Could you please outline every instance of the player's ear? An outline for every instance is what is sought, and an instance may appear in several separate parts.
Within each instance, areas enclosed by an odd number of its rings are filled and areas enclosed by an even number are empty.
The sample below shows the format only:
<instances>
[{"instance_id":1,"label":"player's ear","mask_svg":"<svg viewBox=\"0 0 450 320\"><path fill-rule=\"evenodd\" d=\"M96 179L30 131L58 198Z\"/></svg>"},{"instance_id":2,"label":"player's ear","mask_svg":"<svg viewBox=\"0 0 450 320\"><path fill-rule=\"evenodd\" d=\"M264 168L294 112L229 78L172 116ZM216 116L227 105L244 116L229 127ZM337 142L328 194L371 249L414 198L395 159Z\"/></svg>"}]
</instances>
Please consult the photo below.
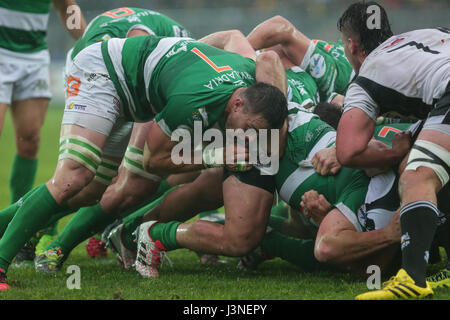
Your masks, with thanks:
<instances>
[{"instance_id":1,"label":"player's ear","mask_svg":"<svg viewBox=\"0 0 450 320\"><path fill-rule=\"evenodd\" d=\"M350 37L348 39L348 46L349 50L352 55L356 55L359 50L359 45L358 41Z\"/></svg>"},{"instance_id":2,"label":"player's ear","mask_svg":"<svg viewBox=\"0 0 450 320\"><path fill-rule=\"evenodd\" d=\"M244 107L244 102L242 98L238 97L236 97L232 106L232 111L236 112L240 110L240 109Z\"/></svg>"}]
</instances>

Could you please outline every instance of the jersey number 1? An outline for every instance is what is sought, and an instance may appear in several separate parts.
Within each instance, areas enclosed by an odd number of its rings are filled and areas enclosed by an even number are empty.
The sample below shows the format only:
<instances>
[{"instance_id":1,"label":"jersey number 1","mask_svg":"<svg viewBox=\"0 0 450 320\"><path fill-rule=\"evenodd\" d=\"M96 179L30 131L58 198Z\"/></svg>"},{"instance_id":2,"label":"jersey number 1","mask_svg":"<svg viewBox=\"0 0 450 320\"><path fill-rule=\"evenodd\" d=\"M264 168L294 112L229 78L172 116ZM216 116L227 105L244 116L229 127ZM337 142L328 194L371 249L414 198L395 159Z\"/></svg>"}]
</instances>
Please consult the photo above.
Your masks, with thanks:
<instances>
[{"instance_id":1,"label":"jersey number 1","mask_svg":"<svg viewBox=\"0 0 450 320\"><path fill-rule=\"evenodd\" d=\"M193 52L203 60L211 67L217 72L219 72L229 71L233 69L229 66L218 66L211 61L206 55L197 48L194 47L194 48L190 50Z\"/></svg>"}]
</instances>

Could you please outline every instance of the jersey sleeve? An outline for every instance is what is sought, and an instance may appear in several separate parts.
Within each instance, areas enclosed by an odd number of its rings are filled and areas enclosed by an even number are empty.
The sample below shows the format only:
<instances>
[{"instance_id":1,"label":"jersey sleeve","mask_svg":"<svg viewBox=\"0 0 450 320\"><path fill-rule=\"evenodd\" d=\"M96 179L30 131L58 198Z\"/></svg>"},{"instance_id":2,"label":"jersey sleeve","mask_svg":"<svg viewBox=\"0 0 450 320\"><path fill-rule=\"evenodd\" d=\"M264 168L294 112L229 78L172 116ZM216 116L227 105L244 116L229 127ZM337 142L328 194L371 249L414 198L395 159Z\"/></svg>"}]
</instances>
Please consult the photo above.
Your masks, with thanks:
<instances>
[{"instance_id":1,"label":"jersey sleeve","mask_svg":"<svg viewBox=\"0 0 450 320\"><path fill-rule=\"evenodd\" d=\"M352 83L349 87L347 92L345 96L343 113L355 108L358 108L365 112L368 116L370 118L375 122L377 117L379 113L379 107L377 104L363 88L356 83Z\"/></svg>"}]
</instances>

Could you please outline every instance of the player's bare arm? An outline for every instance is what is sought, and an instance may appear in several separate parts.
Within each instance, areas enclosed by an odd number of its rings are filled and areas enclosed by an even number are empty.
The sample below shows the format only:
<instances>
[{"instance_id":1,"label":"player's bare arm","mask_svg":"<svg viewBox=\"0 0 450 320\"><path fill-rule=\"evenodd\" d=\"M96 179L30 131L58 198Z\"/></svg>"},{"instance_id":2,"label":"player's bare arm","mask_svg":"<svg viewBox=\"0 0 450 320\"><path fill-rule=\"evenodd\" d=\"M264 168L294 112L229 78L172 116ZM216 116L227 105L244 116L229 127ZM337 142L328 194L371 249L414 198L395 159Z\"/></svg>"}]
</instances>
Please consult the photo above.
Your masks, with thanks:
<instances>
[{"instance_id":1,"label":"player's bare arm","mask_svg":"<svg viewBox=\"0 0 450 320\"><path fill-rule=\"evenodd\" d=\"M339 209L335 208L325 217L320 225L316 239L315 250L315 256L319 261L337 264L348 263L360 259L380 250L399 243L401 234L400 229L399 213L395 214L388 225L384 228L367 232L358 232L353 224L341 213Z\"/></svg>"},{"instance_id":2,"label":"player's bare arm","mask_svg":"<svg viewBox=\"0 0 450 320\"><path fill-rule=\"evenodd\" d=\"M202 38L198 41L203 42L215 47L223 49L227 51L234 52L251 59L256 60L256 55L255 51L240 30L226 30L213 33Z\"/></svg>"},{"instance_id":3,"label":"player's bare arm","mask_svg":"<svg viewBox=\"0 0 450 320\"><path fill-rule=\"evenodd\" d=\"M280 16L275 16L263 22L254 28L247 38L255 50L267 48L280 44L282 47L284 52L291 62L297 65L300 65L307 50L311 40L298 30L297 30L293 24L286 19Z\"/></svg>"},{"instance_id":4,"label":"player's bare arm","mask_svg":"<svg viewBox=\"0 0 450 320\"><path fill-rule=\"evenodd\" d=\"M144 159L143 161L145 170L151 173L163 176L173 173L179 173L200 170L204 168L203 164L194 164L193 160L189 163L184 163L177 165L173 162L171 156L173 147L180 142L176 141L172 141L170 137L165 134L155 121L150 128L148 133L147 142L144 149ZM195 157L194 152L192 152L192 157Z\"/></svg>"},{"instance_id":5,"label":"player's bare arm","mask_svg":"<svg viewBox=\"0 0 450 320\"><path fill-rule=\"evenodd\" d=\"M63 25L67 30L70 35L76 40L80 38L83 34L85 30L86 26L86 22L80 8L77 4L75 0L52 0L52 4L60 19ZM68 22L69 19L73 19L80 24L78 25L71 26ZM77 17L72 18L72 15L80 15Z\"/></svg>"},{"instance_id":6,"label":"player's bare arm","mask_svg":"<svg viewBox=\"0 0 450 320\"><path fill-rule=\"evenodd\" d=\"M355 108L344 113L339 123L337 132L336 145L337 159L343 166L355 168L370 168L390 166L400 162L409 150L411 145L410 138L410 134L406 133L401 133L393 139L392 149L382 144L374 143L370 143L374 132L375 122L368 117L362 110Z\"/></svg>"}]
</instances>

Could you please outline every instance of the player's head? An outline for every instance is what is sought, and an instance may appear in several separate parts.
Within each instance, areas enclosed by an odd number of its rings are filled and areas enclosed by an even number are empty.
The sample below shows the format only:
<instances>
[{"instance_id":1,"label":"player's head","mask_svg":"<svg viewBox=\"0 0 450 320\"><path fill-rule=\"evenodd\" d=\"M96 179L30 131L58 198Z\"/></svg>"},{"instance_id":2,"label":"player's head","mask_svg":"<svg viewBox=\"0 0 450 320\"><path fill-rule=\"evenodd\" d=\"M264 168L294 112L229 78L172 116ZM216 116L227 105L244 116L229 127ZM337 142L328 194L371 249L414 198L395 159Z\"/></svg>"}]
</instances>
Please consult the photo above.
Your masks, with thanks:
<instances>
[{"instance_id":1,"label":"player's head","mask_svg":"<svg viewBox=\"0 0 450 320\"><path fill-rule=\"evenodd\" d=\"M325 102L320 102L314 109L314 113L318 115L322 121L326 122L328 124L337 130L337 127L340 119L342 115L342 111L340 107L337 105L331 103Z\"/></svg>"},{"instance_id":2,"label":"player's head","mask_svg":"<svg viewBox=\"0 0 450 320\"><path fill-rule=\"evenodd\" d=\"M268 84L260 82L246 88L241 89L232 102L231 110L228 114L226 122L226 128L231 129L236 129L240 128L246 130L250 128L257 129L281 129L288 114L286 96L277 88Z\"/></svg>"},{"instance_id":3,"label":"player's head","mask_svg":"<svg viewBox=\"0 0 450 320\"><path fill-rule=\"evenodd\" d=\"M362 63L367 55L368 55L377 47L393 35L386 11L382 6L373 1L368 2L360 2L350 5L340 18L338 22L338 28L341 33L342 40L344 44L345 54L355 70L358 73Z\"/></svg>"}]
</instances>

